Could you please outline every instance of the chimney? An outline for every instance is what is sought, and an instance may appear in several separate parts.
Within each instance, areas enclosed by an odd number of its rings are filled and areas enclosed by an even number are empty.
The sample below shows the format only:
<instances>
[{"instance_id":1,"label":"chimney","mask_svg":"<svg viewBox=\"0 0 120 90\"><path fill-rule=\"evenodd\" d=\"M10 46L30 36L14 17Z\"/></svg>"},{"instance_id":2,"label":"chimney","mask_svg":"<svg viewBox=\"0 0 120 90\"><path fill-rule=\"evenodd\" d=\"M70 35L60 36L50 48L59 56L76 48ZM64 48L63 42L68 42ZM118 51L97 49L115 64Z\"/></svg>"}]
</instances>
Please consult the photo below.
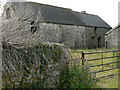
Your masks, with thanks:
<instances>
[{"instance_id":1,"label":"chimney","mask_svg":"<svg viewBox=\"0 0 120 90\"><path fill-rule=\"evenodd\" d=\"M86 14L86 11L82 11L80 12Z\"/></svg>"}]
</instances>

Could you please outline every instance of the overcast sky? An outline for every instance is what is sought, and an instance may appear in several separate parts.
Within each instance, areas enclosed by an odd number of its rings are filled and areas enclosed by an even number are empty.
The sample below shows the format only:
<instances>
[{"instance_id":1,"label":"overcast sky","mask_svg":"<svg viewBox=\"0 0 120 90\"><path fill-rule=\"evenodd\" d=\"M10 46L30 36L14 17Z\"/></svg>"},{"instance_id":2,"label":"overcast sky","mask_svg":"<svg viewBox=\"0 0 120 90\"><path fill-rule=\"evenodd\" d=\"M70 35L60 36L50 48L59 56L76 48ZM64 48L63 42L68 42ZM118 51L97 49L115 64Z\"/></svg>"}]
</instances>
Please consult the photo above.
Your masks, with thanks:
<instances>
[{"instance_id":1,"label":"overcast sky","mask_svg":"<svg viewBox=\"0 0 120 90\"><path fill-rule=\"evenodd\" d=\"M111 26L114 27L118 24L118 3L120 0L26 0L29 1L36 2L46 4L57 6L62 7L69 8L75 11L82 12L80 11L85 11L90 14L94 14L99 16ZM8 0L0 0L3 4L4 3Z\"/></svg>"}]
</instances>

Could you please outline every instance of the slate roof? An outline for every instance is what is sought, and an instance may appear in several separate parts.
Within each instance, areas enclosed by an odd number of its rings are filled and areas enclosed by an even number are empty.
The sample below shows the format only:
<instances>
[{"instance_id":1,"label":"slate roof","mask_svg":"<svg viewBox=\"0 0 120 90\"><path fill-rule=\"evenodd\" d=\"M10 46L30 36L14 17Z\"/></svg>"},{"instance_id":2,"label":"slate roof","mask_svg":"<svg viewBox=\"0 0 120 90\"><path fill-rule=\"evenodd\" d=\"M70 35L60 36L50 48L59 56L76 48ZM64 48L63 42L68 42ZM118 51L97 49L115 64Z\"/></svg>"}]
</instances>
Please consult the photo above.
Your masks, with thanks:
<instances>
[{"instance_id":1,"label":"slate roof","mask_svg":"<svg viewBox=\"0 0 120 90\"><path fill-rule=\"evenodd\" d=\"M114 31L114 30L118 30L116 29L120 28L120 23L117 25L109 31L106 33L104 34L107 35Z\"/></svg>"},{"instance_id":2,"label":"slate roof","mask_svg":"<svg viewBox=\"0 0 120 90\"><path fill-rule=\"evenodd\" d=\"M73 14L72 10L63 8L49 6L43 5L41 5L41 8L42 14L46 22L58 23L65 24L81 25L84 25L84 21L83 23L82 21L78 19L79 18L75 16L77 15Z\"/></svg>"},{"instance_id":3,"label":"slate roof","mask_svg":"<svg viewBox=\"0 0 120 90\"><path fill-rule=\"evenodd\" d=\"M103 20L99 17L100 16L90 14L84 13L75 12L76 16L80 18L79 19L83 21L86 27L87 26L91 26L98 27L111 28L111 26L110 26Z\"/></svg>"},{"instance_id":4,"label":"slate roof","mask_svg":"<svg viewBox=\"0 0 120 90\"><path fill-rule=\"evenodd\" d=\"M70 9L60 7L54 6L43 4L39 4L40 8L42 12L42 14L44 18L45 21L49 23L65 24L75 25L86 26L102 27L105 28L111 28L111 26L110 26L98 16L97 15L85 14L73 11ZM34 3L37 4L39 3ZM30 1L29 3L31 3Z\"/></svg>"}]
</instances>

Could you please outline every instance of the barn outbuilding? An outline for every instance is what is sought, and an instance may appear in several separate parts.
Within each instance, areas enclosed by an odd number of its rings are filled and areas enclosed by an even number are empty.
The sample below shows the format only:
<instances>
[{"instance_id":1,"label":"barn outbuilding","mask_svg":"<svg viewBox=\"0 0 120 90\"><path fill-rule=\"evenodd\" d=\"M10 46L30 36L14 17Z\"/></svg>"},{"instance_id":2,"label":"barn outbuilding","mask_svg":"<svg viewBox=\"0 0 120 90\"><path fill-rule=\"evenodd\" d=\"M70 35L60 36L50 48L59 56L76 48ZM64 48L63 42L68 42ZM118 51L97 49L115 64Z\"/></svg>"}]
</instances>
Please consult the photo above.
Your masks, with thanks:
<instances>
[{"instance_id":1,"label":"barn outbuilding","mask_svg":"<svg viewBox=\"0 0 120 90\"><path fill-rule=\"evenodd\" d=\"M7 2L5 6L4 7L4 11L2 15L3 25L2 29L3 35L3 39L8 42L15 44L20 44L24 43L29 44L33 44L41 42L42 42L63 43L68 46L71 47L84 48L88 48L101 47L105 46L105 39L104 34L110 30L112 28L107 23L98 16L96 15L86 13L85 11L81 12L77 12L67 8L65 8L49 5L31 2Z\"/></svg>"},{"instance_id":2,"label":"barn outbuilding","mask_svg":"<svg viewBox=\"0 0 120 90\"><path fill-rule=\"evenodd\" d=\"M106 48L120 48L117 46L120 46L120 42L119 44L120 40L120 24L119 24L105 34L105 39L106 45L105 43Z\"/></svg>"}]
</instances>

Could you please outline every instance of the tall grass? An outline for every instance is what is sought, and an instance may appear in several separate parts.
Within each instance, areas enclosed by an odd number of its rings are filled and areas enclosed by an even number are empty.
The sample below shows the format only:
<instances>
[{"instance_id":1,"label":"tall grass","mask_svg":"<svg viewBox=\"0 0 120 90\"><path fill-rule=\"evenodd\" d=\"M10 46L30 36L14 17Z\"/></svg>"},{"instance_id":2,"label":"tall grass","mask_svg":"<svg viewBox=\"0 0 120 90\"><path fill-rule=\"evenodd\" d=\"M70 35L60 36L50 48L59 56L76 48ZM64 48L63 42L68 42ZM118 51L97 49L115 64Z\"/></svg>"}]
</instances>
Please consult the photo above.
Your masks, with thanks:
<instances>
[{"instance_id":1,"label":"tall grass","mask_svg":"<svg viewBox=\"0 0 120 90\"><path fill-rule=\"evenodd\" d=\"M69 71L64 71L61 76L60 80L60 84L59 88L97 88L98 86L96 82L96 79L95 78L90 72L89 66L87 65L82 66L78 65L74 65L73 67L69 68Z\"/></svg>"}]
</instances>

